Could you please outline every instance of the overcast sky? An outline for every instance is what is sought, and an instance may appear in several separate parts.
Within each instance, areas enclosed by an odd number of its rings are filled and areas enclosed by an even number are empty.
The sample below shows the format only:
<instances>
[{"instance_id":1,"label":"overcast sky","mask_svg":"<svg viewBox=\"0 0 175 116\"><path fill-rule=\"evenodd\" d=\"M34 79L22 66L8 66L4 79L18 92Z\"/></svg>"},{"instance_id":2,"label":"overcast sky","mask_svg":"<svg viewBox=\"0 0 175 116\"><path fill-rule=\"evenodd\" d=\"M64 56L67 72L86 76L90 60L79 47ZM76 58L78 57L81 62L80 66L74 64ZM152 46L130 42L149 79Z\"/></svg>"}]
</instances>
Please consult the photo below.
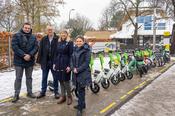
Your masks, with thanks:
<instances>
[{"instance_id":1,"label":"overcast sky","mask_svg":"<svg viewBox=\"0 0 175 116\"><path fill-rule=\"evenodd\" d=\"M94 27L98 27L99 23L98 22L104 9L108 6L111 0L65 0L66 4L63 6L59 6L60 11L61 16L58 19L58 21L59 23L63 21L67 22L69 18L69 13L70 9L75 9L75 10L71 12L71 18L75 17L77 13L78 13L87 17L90 19Z\"/></svg>"}]
</instances>

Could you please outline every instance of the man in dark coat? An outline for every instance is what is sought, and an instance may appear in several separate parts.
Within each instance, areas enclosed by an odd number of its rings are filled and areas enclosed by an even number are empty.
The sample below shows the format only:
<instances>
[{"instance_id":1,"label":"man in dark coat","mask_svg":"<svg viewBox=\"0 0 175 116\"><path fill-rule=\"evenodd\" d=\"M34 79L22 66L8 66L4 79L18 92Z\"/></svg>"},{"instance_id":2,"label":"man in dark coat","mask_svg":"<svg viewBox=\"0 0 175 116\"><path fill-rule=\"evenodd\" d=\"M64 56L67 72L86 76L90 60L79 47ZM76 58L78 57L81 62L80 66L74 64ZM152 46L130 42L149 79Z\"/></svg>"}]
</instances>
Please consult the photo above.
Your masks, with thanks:
<instances>
[{"instance_id":1,"label":"man in dark coat","mask_svg":"<svg viewBox=\"0 0 175 116\"><path fill-rule=\"evenodd\" d=\"M82 36L78 36L75 43L76 45L73 52L72 57L71 64L71 68L73 71L73 81L74 85L76 85L77 92L78 98L78 105L73 107L77 109L78 109L77 114L77 116L81 116L82 114L82 110L86 108L85 97L85 87L90 85L92 81L91 78L91 73L89 65L90 61L91 52L90 52L91 50L89 45L85 43L84 38Z\"/></svg>"},{"instance_id":2,"label":"man in dark coat","mask_svg":"<svg viewBox=\"0 0 175 116\"><path fill-rule=\"evenodd\" d=\"M57 48L58 37L54 32L54 30L52 26L47 26L47 35L43 37L40 43L40 46L38 54L37 62L40 64L41 64L42 74L42 86L41 91L39 96L37 96L37 98L41 98L44 97L47 89L47 83L49 71L50 69L53 77L53 82L55 97L57 99L59 98L58 89L58 80L54 73L55 73L53 69L53 60L56 48Z\"/></svg>"},{"instance_id":3,"label":"man in dark coat","mask_svg":"<svg viewBox=\"0 0 175 116\"><path fill-rule=\"evenodd\" d=\"M35 96L32 92L32 74L33 68L35 61L35 54L37 53L38 47L38 43L35 36L31 34L33 33L32 32L31 25L28 23L24 23L23 27L18 33L14 34L13 38L12 39L12 48L14 52L14 64L16 73L15 88L15 93L14 97L12 101L14 103L19 100L19 96L21 88L21 84L23 73L24 69L25 70L26 80L27 92L27 96L31 98L35 98Z\"/></svg>"}]
</instances>

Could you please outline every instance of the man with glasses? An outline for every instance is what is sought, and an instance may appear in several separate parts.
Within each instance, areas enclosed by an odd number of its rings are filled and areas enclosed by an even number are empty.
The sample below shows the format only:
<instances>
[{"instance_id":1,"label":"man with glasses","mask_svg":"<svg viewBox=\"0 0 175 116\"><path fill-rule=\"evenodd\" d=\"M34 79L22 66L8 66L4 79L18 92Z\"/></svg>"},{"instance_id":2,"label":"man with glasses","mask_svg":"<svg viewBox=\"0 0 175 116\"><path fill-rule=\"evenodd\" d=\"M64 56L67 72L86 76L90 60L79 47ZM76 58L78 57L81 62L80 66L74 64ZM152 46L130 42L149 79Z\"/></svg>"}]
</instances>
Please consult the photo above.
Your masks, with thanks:
<instances>
[{"instance_id":1,"label":"man with glasses","mask_svg":"<svg viewBox=\"0 0 175 116\"><path fill-rule=\"evenodd\" d=\"M40 46L38 54L37 62L40 64L41 64L42 74L42 78L41 91L39 95L38 94L37 98L43 98L46 94L47 87L47 83L49 71L51 71L53 78L53 85L54 89L55 99L58 99L59 98L58 87L58 80L54 73L56 72L53 69L53 60L55 53L56 48L57 48L58 37L54 32L54 28L51 26L49 25L46 27L47 35L43 37L40 43Z\"/></svg>"},{"instance_id":2,"label":"man with glasses","mask_svg":"<svg viewBox=\"0 0 175 116\"><path fill-rule=\"evenodd\" d=\"M33 98L37 98L36 97L32 92L32 77L33 67L35 63L35 54L37 53L38 49L38 43L35 36L33 35L32 34L31 24L29 23L24 23L23 27L22 28L18 33L14 34L13 38L12 39L12 48L14 52L14 64L15 68L16 78L14 86L15 88L15 92L14 97L12 101L14 103L18 101L19 99L19 94L20 94L22 78L24 70L25 70L26 81L27 91L27 97Z\"/></svg>"}]
</instances>

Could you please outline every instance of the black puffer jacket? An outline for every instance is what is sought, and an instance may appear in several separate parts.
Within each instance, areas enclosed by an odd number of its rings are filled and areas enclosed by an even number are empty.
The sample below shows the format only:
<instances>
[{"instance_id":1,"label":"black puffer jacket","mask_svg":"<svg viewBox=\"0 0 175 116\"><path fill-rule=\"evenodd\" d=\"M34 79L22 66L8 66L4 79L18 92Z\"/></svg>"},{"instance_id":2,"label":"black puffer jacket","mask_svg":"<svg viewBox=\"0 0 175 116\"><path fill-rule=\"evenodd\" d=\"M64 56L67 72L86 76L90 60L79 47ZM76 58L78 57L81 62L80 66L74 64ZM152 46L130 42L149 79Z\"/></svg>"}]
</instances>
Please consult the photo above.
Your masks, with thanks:
<instances>
[{"instance_id":1,"label":"black puffer jacket","mask_svg":"<svg viewBox=\"0 0 175 116\"><path fill-rule=\"evenodd\" d=\"M35 61L35 54L37 53L38 49L38 43L35 36L33 35L32 34L32 30L30 33L26 33L21 29L18 33L14 34L13 38L12 39L12 48L14 52L14 65L16 66L29 67L34 65ZM25 61L24 58L24 54L30 54L31 56L31 60L29 61Z\"/></svg>"}]
</instances>

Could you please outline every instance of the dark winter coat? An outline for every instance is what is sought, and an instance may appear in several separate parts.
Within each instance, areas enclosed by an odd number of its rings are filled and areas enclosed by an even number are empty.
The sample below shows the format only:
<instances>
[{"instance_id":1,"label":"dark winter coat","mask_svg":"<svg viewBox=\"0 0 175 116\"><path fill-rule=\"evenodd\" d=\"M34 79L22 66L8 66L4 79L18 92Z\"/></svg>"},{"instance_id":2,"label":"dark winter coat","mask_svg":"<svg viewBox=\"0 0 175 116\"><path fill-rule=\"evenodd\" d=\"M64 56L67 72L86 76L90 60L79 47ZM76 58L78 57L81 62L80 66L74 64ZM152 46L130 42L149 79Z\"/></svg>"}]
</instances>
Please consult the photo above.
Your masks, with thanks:
<instances>
[{"instance_id":1,"label":"dark winter coat","mask_svg":"<svg viewBox=\"0 0 175 116\"><path fill-rule=\"evenodd\" d=\"M69 81L70 79L70 73L67 73L66 70L67 67L70 67L70 64L71 56L73 52L73 42L71 41L59 41L57 44L57 48L55 52L56 52L54 59L54 62L56 71L56 75L59 81Z\"/></svg>"},{"instance_id":2,"label":"dark winter coat","mask_svg":"<svg viewBox=\"0 0 175 116\"><path fill-rule=\"evenodd\" d=\"M26 33L21 29L18 33L14 34L13 38L12 39L12 48L14 52L14 65L16 66L29 67L34 65L35 61L35 54L37 53L38 49L38 43L36 38L33 34L32 36L32 30L30 33ZM29 61L25 61L24 58L25 55L23 54L30 54L31 58L31 60Z\"/></svg>"},{"instance_id":3,"label":"dark winter coat","mask_svg":"<svg viewBox=\"0 0 175 116\"><path fill-rule=\"evenodd\" d=\"M73 82L75 86L78 82L81 87L89 86L87 85L91 84L92 80L91 79L91 73L89 65L90 63L91 52L90 48L88 44L84 44L83 46L79 48L77 47L75 47L72 55L71 65L72 71L75 68L77 68L78 73L77 74L73 74Z\"/></svg>"},{"instance_id":4,"label":"dark winter coat","mask_svg":"<svg viewBox=\"0 0 175 116\"><path fill-rule=\"evenodd\" d=\"M53 65L54 55L56 51L57 47L58 37L55 33L52 41L50 45L50 42L48 36L44 36L40 42L40 45L37 59L37 63L41 64L41 68L43 69L47 69L45 68L49 65L48 62L51 62L51 65ZM52 50L49 50L50 49Z\"/></svg>"}]
</instances>

